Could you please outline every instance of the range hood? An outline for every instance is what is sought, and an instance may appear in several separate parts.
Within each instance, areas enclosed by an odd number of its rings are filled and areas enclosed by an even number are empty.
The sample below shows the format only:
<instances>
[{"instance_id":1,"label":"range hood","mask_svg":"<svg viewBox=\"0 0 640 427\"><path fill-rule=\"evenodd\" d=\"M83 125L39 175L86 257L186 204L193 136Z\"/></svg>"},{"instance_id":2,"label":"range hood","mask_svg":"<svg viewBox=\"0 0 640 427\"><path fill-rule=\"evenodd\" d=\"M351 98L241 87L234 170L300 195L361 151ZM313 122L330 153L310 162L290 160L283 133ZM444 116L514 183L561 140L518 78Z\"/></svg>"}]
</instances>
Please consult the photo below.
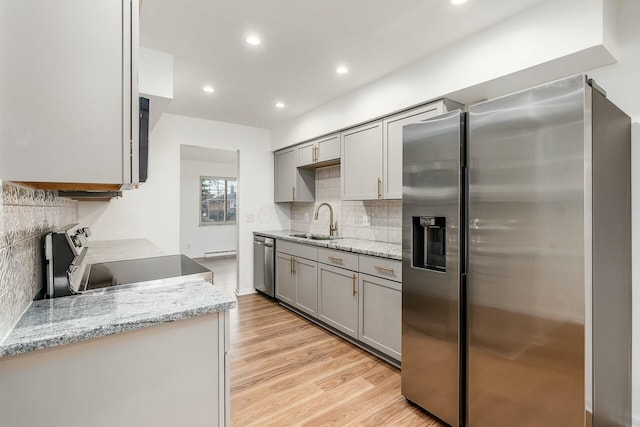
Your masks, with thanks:
<instances>
[{"instance_id":1,"label":"range hood","mask_svg":"<svg viewBox=\"0 0 640 427\"><path fill-rule=\"evenodd\" d=\"M16 183L37 189L52 191L57 191L59 197L65 197L81 201L107 201L117 197L122 197L122 184L107 184L85 183L62 183L40 182L26 182L22 181Z\"/></svg>"}]
</instances>

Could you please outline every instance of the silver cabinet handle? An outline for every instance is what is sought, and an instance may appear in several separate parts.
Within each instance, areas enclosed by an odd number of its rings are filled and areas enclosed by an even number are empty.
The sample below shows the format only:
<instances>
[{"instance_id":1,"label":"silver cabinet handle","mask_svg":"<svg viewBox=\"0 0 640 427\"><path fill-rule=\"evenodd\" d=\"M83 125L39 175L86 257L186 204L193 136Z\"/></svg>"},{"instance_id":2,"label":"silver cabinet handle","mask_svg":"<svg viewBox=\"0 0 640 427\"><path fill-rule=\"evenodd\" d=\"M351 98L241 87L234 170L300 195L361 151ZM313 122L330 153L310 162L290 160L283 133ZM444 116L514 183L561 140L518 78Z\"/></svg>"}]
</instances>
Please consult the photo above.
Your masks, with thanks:
<instances>
[{"instance_id":1,"label":"silver cabinet handle","mask_svg":"<svg viewBox=\"0 0 640 427\"><path fill-rule=\"evenodd\" d=\"M377 184L378 194L378 199L381 199L382 196L381 191L381 178L378 178Z\"/></svg>"},{"instance_id":2,"label":"silver cabinet handle","mask_svg":"<svg viewBox=\"0 0 640 427\"><path fill-rule=\"evenodd\" d=\"M329 259L334 262L341 263L343 262L342 258L330 256L328 256Z\"/></svg>"}]
</instances>

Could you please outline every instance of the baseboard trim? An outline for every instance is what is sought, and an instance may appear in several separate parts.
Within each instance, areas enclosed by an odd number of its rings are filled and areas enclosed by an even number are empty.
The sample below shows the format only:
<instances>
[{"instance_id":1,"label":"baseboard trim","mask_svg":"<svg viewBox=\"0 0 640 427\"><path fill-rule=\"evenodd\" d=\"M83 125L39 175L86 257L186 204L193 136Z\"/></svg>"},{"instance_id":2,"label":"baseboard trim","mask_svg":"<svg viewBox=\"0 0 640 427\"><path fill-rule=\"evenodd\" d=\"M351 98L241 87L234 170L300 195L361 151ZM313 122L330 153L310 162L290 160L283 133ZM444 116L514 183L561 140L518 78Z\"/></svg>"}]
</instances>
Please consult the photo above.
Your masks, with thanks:
<instances>
[{"instance_id":1,"label":"baseboard trim","mask_svg":"<svg viewBox=\"0 0 640 427\"><path fill-rule=\"evenodd\" d=\"M258 292L254 289L248 290L239 292L237 288L236 290L234 290L235 295L239 296L255 294Z\"/></svg>"}]
</instances>

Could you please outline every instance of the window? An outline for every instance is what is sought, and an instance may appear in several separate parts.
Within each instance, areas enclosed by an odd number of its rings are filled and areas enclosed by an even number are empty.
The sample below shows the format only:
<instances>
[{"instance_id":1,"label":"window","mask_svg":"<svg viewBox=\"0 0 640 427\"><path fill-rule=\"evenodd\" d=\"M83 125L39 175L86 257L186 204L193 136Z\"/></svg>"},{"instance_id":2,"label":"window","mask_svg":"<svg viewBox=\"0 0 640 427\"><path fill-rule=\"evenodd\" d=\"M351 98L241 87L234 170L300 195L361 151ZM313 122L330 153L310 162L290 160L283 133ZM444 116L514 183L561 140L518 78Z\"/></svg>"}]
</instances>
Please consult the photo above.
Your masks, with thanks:
<instances>
[{"instance_id":1,"label":"window","mask_svg":"<svg viewBox=\"0 0 640 427\"><path fill-rule=\"evenodd\" d=\"M228 224L236 222L236 194L237 182L236 178L206 177L200 177L200 225Z\"/></svg>"}]
</instances>

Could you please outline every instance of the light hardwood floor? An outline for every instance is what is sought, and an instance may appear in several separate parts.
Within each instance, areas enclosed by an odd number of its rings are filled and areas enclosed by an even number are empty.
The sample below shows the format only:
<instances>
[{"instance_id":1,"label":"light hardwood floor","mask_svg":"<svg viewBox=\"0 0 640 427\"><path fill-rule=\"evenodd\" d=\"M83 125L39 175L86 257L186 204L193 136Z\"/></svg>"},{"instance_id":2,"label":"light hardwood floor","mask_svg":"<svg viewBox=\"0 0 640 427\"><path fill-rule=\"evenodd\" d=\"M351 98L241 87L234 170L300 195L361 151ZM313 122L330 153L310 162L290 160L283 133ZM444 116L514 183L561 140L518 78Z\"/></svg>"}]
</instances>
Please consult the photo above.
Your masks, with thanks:
<instances>
[{"instance_id":1,"label":"light hardwood floor","mask_svg":"<svg viewBox=\"0 0 640 427\"><path fill-rule=\"evenodd\" d=\"M405 400L400 393L400 371L396 368L289 311L260 294L238 297L238 308L231 311L231 426L425 426L434 427L443 425Z\"/></svg>"}]
</instances>

